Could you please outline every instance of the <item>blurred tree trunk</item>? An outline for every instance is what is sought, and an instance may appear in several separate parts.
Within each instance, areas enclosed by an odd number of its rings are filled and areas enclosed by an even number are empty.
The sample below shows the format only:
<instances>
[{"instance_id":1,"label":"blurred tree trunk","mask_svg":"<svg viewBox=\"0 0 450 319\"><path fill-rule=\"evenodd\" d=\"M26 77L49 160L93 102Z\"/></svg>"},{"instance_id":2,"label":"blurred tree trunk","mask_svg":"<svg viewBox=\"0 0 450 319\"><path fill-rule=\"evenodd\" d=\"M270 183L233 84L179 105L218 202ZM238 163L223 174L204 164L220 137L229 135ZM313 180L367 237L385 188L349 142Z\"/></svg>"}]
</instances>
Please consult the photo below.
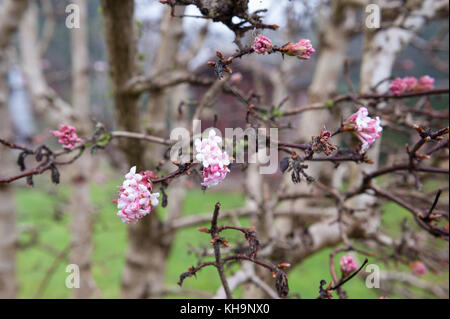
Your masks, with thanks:
<instances>
[{"instance_id":1,"label":"blurred tree trunk","mask_svg":"<svg viewBox=\"0 0 450 319\"><path fill-rule=\"evenodd\" d=\"M162 136L169 136L171 127L181 127L188 128L187 119L189 115L186 109L183 115L178 114L178 106L187 95L188 91L187 85L180 85L175 87L154 92L150 95L149 104L149 121L152 131L155 127L157 131ZM172 18L169 8L166 7L161 24L161 36L159 45L152 70L152 74L163 74L179 72L187 72L187 66L178 64L178 57L180 56L179 45L184 33L181 19L176 19ZM148 280L147 298L161 298L164 287L164 282L167 266L168 258L175 234L161 234L161 227L154 231L155 237L151 240L154 244L153 251L159 250L158 255L162 257L149 269ZM171 220L182 215L182 204L184 200L186 191L184 178L172 181L168 190L169 200L167 208L167 219ZM151 162L156 164L161 157L165 149L155 144L150 147L151 155ZM183 15L186 7L177 7L175 10L175 15ZM153 218L157 218L156 214L158 207L153 213Z\"/></svg>"},{"instance_id":2,"label":"blurred tree trunk","mask_svg":"<svg viewBox=\"0 0 450 319\"><path fill-rule=\"evenodd\" d=\"M17 293L17 286L15 273L16 269L16 254L17 242L16 225L15 200L13 187L7 184L2 184L0 187L0 286L0 298L15 298ZM20 20L28 5L28 0L9 0L2 3L0 10L0 136L12 138L12 129L10 125L8 110L8 68L7 49L12 37L18 28ZM9 174L15 167L15 161L9 149L0 148L0 167L2 167L2 173Z\"/></svg>"},{"instance_id":3,"label":"blurred tree trunk","mask_svg":"<svg viewBox=\"0 0 450 319\"><path fill-rule=\"evenodd\" d=\"M0 298L15 298L17 289L15 274L15 262L17 238L16 229L15 199L13 186L8 184L1 184L0 187L0 277ZM7 79L8 67L6 56L5 47L0 54L0 136L5 137L9 139L13 139L12 128L9 120L8 107L8 83ZM10 149L0 147L0 167L2 167L2 174L6 175L14 172L15 165L15 159L12 154Z\"/></svg>"},{"instance_id":4,"label":"blurred tree trunk","mask_svg":"<svg viewBox=\"0 0 450 319\"><path fill-rule=\"evenodd\" d=\"M116 113L118 129L139 132L141 127L140 122L139 97L122 91L128 81L136 75L137 71L137 43L134 16L134 1L106 0L102 0L102 10L104 21L104 30L107 48L112 90ZM143 163L143 154L140 140L130 139L132 140L120 140L119 145L125 155L130 166L136 165L138 171L144 168Z\"/></svg>"},{"instance_id":5,"label":"blurred tree trunk","mask_svg":"<svg viewBox=\"0 0 450 319\"><path fill-rule=\"evenodd\" d=\"M120 92L120 88L124 87L125 83L136 74L136 40L133 15L134 6L133 2L102 0L103 10L112 82L117 113L117 119L121 130L140 131L138 100L138 96L131 96ZM137 224L128 225L129 248L127 252L126 261L122 282L122 298L145 298L162 296L166 263L171 243L171 240L161 236L161 222L155 212L143 219ZM144 151L139 144L133 146L130 140L121 145L131 166L136 164L139 170L147 168L142 165ZM158 110L153 115L158 116L162 110Z\"/></svg>"},{"instance_id":6,"label":"blurred tree trunk","mask_svg":"<svg viewBox=\"0 0 450 319\"><path fill-rule=\"evenodd\" d=\"M126 298L156 298L161 297L164 290L164 281L168 258L173 240L175 234L162 234L161 222L156 214L158 208L154 208L151 214L135 225L129 225L129 248L127 254L127 262L122 283L122 296ZM177 105L185 94L185 88L181 87L151 93L149 103L149 129L152 133L164 136L170 132L166 124L168 116L174 120L171 124L187 126L181 121L175 119L179 117L173 117L176 113ZM177 64L178 48L183 32L181 20L170 18L170 10L166 10L161 26L161 37L158 50L152 72L152 76L170 71L174 72ZM170 201L168 207L168 218L172 218L181 214L181 205L184 198L185 190L180 181L174 181L169 189ZM163 148L153 145L145 145L150 154L149 159L154 165L159 161ZM172 111L168 106L172 105Z\"/></svg>"},{"instance_id":7,"label":"blurred tree trunk","mask_svg":"<svg viewBox=\"0 0 450 319\"><path fill-rule=\"evenodd\" d=\"M70 200L71 224L72 235L71 256L71 263L79 265L80 271L80 288L74 290L74 298L89 298L98 292L96 285L91 273L93 221L93 214L89 181L93 171L93 159L89 154L79 161L76 161L72 169L72 194ZM72 102L74 111L77 113L80 121L76 125L78 131L81 136L89 137L92 132L90 118L89 64L88 35L88 13L86 0L76 0L72 3L77 4L80 9L80 28L71 29L72 53Z\"/></svg>"},{"instance_id":8,"label":"blurred tree trunk","mask_svg":"<svg viewBox=\"0 0 450 319\"><path fill-rule=\"evenodd\" d=\"M39 32L38 13L38 8L36 3L32 3L20 25L19 43L22 69L25 75L27 88L35 112L43 117L55 127L62 123L72 123L77 120L76 114L68 103L61 99L59 95L47 84L42 68L41 53L39 49L40 45L38 37Z\"/></svg>"},{"instance_id":9,"label":"blurred tree trunk","mask_svg":"<svg viewBox=\"0 0 450 319\"><path fill-rule=\"evenodd\" d=\"M140 121L139 100L138 96L129 95L120 91L125 85L137 73L137 43L134 19L134 1L102 0L102 11L104 19L104 29L108 53L109 67L115 106L117 123L120 129L131 131L140 131ZM155 226L156 218L145 218L138 224L132 224L128 226L129 247L126 256L126 263L122 280L122 298L137 298L145 296L146 278L149 262L152 258L158 258L158 256L152 255L151 246L149 239ZM130 167L137 166L138 171L144 169L143 162L143 152L141 148L141 143L137 140L128 140L126 141L119 141L119 145L126 157Z\"/></svg>"},{"instance_id":10,"label":"blurred tree trunk","mask_svg":"<svg viewBox=\"0 0 450 319\"><path fill-rule=\"evenodd\" d=\"M182 19L174 19L171 15L170 8L165 8L161 23L160 41L153 65L152 66L151 76L165 75L169 72L174 72L181 71L177 62L179 54L179 47L180 41L183 36L183 32ZM168 133L167 126L168 106L171 101L171 94L174 88L160 90L156 92L152 92L149 101L149 112L150 130L157 135ZM175 8L175 15L184 15L185 6L179 6Z\"/></svg>"},{"instance_id":11,"label":"blurred tree trunk","mask_svg":"<svg viewBox=\"0 0 450 319\"><path fill-rule=\"evenodd\" d=\"M321 102L325 102L337 93L338 87L347 53L348 45L350 39L358 22L357 19L358 9L337 0L331 3L331 12L329 16L321 13L319 24L319 39L318 52L319 54L312 82L309 88L309 103ZM317 110L319 111L305 112L301 117L300 130L298 133L302 140L309 142L311 138L311 134L318 134L323 125L327 123L330 114L330 110ZM337 119L333 118L332 123L334 124L339 122L339 116ZM318 172L322 168L317 168ZM316 168L321 165L315 165Z\"/></svg>"},{"instance_id":12,"label":"blurred tree trunk","mask_svg":"<svg viewBox=\"0 0 450 319\"><path fill-rule=\"evenodd\" d=\"M16 225L15 202L13 185L3 184L0 187L0 278L0 298L15 298L17 289L15 274L16 236ZM7 59L0 58L0 135L4 137L12 138L12 128L9 121L8 106L7 102L8 98L8 89L7 74L8 68ZM4 148L0 148L0 165L2 168L2 174L8 174L12 172L14 167L15 159L12 155L11 150Z\"/></svg>"}]
</instances>

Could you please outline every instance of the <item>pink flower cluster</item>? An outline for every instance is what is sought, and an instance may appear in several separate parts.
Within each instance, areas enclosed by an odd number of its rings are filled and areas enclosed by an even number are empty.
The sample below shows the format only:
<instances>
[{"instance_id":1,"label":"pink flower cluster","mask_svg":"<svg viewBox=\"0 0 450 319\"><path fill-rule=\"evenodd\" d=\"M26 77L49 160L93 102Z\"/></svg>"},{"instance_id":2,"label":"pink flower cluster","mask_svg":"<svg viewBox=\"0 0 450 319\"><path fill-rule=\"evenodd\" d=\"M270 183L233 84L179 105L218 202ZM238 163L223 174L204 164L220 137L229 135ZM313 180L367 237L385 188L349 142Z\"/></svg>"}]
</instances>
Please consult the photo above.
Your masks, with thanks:
<instances>
[{"instance_id":1,"label":"pink flower cluster","mask_svg":"<svg viewBox=\"0 0 450 319\"><path fill-rule=\"evenodd\" d=\"M398 77L392 81L389 87L390 93L396 95L404 93L412 92L425 91L433 89L435 80L431 77L426 75L418 79L414 77L408 77L400 78Z\"/></svg>"},{"instance_id":2,"label":"pink flower cluster","mask_svg":"<svg viewBox=\"0 0 450 319\"><path fill-rule=\"evenodd\" d=\"M300 59L303 59L308 60L312 54L316 51L315 50L312 46L310 40L306 39L301 39L296 43L288 42L282 49L282 51L286 54L290 56L296 56Z\"/></svg>"},{"instance_id":3,"label":"pink flower cluster","mask_svg":"<svg viewBox=\"0 0 450 319\"><path fill-rule=\"evenodd\" d=\"M427 269L426 265L423 263L419 261L415 261L410 264L410 267L413 274L417 276L423 275L426 273Z\"/></svg>"},{"instance_id":4,"label":"pink flower cluster","mask_svg":"<svg viewBox=\"0 0 450 319\"><path fill-rule=\"evenodd\" d=\"M357 268L358 267L356 262L353 257L346 255L347 256L343 256L340 261L340 266L342 274L344 277L350 274L356 270Z\"/></svg>"},{"instance_id":5,"label":"pink flower cluster","mask_svg":"<svg viewBox=\"0 0 450 319\"><path fill-rule=\"evenodd\" d=\"M228 155L224 150L223 152L220 146L223 140L218 136L216 136L216 132L214 130L210 130L208 138L202 140L198 139L195 141L196 153L197 151L196 159L202 163L203 167L203 175L204 179L201 185L208 187L214 186L223 181L230 170L226 167L231 163Z\"/></svg>"},{"instance_id":6,"label":"pink flower cluster","mask_svg":"<svg viewBox=\"0 0 450 319\"><path fill-rule=\"evenodd\" d=\"M378 116L374 119L368 116L368 111L365 107L361 107L358 111L350 116L344 123L344 131L354 131L361 142L361 147L360 152L363 153L381 136L382 128L380 124L380 120Z\"/></svg>"},{"instance_id":7,"label":"pink flower cluster","mask_svg":"<svg viewBox=\"0 0 450 319\"><path fill-rule=\"evenodd\" d=\"M56 130L52 131L53 136L59 137L58 142L63 145L63 148L70 149L74 147L76 143L83 141L81 140L83 139L79 138L75 131L75 128L71 126L65 125L60 125L60 126L59 130Z\"/></svg>"},{"instance_id":8,"label":"pink flower cluster","mask_svg":"<svg viewBox=\"0 0 450 319\"><path fill-rule=\"evenodd\" d=\"M267 54L272 50L273 46L271 41L269 38L262 35L258 35L254 40L253 48L254 50L257 54Z\"/></svg>"},{"instance_id":9,"label":"pink flower cluster","mask_svg":"<svg viewBox=\"0 0 450 319\"><path fill-rule=\"evenodd\" d=\"M155 206L158 205L158 201L159 193L151 193L152 184L149 179L151 172L145 172L141 174L136 173L136 166L133 166L125 176L125 180L120 188L119 195L117 202L117 208L119 209L117 216L121 218L123 223L128 223L132 222L137 223L142 218L151 212L151 205Z\"/></svg>"}]
</instances>

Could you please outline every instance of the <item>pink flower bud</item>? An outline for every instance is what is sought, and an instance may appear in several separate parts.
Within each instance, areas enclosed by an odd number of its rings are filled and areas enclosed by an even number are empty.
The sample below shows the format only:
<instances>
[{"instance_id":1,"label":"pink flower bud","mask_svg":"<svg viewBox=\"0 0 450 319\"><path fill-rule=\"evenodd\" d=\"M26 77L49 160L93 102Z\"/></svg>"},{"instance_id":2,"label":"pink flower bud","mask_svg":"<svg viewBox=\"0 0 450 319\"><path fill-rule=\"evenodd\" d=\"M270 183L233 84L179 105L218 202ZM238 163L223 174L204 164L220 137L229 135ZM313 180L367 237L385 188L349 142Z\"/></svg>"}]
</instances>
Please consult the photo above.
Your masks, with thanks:
<instances>
[{"instance_id":1,"label":"pink flower bud","mask_svg":"<svg viewBox=\"0 0 450 319\"><path fill-rule=\"evenodd\" d=\"M414 77L406 77L402 79L405 85L406 89L406 90L404 91L409 92L413 91L416 87L418 83L418 80Z\"/></svg>"},{"instance_id":2,"label":"pink flower bud","mask_svg":"<svg viewBox=\"0 0 450 319\"><path fill-rule=\"evenodd\" d=\"M267 54L272 50L273 46L270 39L262 35L259 35L255 38L253 46L254 51L258 54Z\"/></svg>"},{"instance_id":3,"label":"pink flower bud","mask_svg":"<svg viewBox=\"0 0 450 319\"><path fill-rule=\"evenodd\" d=\"M417 91L423 91L432 90L434 86L434 78L426 75L421 77L420 78L415 89Z\"/></svg>"},{"instance_id":4,"label":"pink flower bud","mask_svg":"<svg viewBox=\"0 0 450 319\"><path fill-rule=\"evenodd\" d=\"M315 52L315 50L308 39L301 39L296 43L294 43L290 42L283 47L282 50L286 55L292 56L296 56L300 59L304 59L306 60L310 58L311 54Z\"/></svg>"},{"instance_id":5,"label":"pink flower bud","mask_svg":"<svg viewBox=\"0 0 450 319\"><path fill-rule=\"evenodd\" d=\"M402 78L397 78L391 82L389 86L389 92L392 94L397 95L401 94L405 92L407 88L407 84L404 82Z\"/></svg>"},{"instance_id":6,"label":"pink flower bud","mask_svg":"<svg viewBox=\"0 0 450 319\"><path fill-rule=\"evenodd\" d=\"M346 255L347 256L343 256L340 261L340 266L343 277L345 277L347 276L356 270L358 266L357 265L356 261L353 258L353 257Z\"/></svg>"},{"instance_id":7,"label":"pink flower bud","mask_svg":"<svg viewBox=\"0 0 450 319\"><path fill-rule=\"evenodd\" d=\"M420 276L425 274L427 270L427 268L425 264L419 261L415 261L410 264L410 268L413 274L417 276Z\"/></svg>"}]
</instances>

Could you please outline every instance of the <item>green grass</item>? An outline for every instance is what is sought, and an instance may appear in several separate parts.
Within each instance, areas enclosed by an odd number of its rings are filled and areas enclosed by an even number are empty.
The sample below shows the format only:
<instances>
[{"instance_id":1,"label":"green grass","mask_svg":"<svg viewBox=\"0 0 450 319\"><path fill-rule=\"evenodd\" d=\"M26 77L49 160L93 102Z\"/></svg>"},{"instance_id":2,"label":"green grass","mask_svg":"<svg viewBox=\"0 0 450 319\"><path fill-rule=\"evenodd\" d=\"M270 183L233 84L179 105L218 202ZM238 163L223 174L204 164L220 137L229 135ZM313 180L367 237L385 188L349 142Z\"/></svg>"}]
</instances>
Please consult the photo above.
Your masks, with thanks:
<instances>
[{"instance_id":1,"label":"green grass","mask_svg":"<svg viewBox=\"0 0 450 319\"><path fill-rule=\"evenodd\" d=\"M39 235L37 244L19 250L18 261L19 297L24 298L35 297L44 278L54 262L56 255L68 247L70 240L69 225L71 221L64 206L71 192L65 187L56 187L45 184L43 187L17 189L16 196L18 212L18 226L23 230L34 228ZM93 275L103 298L118 298L120 294L120 285L127 245L126 226L115 215L116 210L111 200L116 196L118 181L112 181L104 185L92 184L91 190L96 213L95 222L93 261ZM318 287L321 279L330 280L328 262L331 249L325 249L306 259L289 272L290 293L299 295L303 298L316 298L318 294ZM170 255L165 280L168 287L176 287L179 275L197 262L196 255L187 253L191 248L207 247L210 239L208 235L197 231L195 227L180 230L177 234ZM241 194L206 192L190 189L184 203L184 216L212 211L215 202L220 201L224 210L242 206L245 200ZM40 298L71 298L71 290L65 287L66 269L69 258L64 258L52 272ZM182 287L213 293L221 285L215 269L208 267L200 271L197 277L187 278ZM395 235L399 230L399 224L404 217L410 217L408 213L393 203L382 206L383 216L382 223L389 233ZM356 278L344 286L350 298L374 298L378 296L376 289L368 289L362 280ZM225 235L232 244L242 240L241 235L230 231ZM429 274L425 279L437 281L444 278L448 281L448 273L440 276ZM32 237L25 231L19 239L24 246ZM240 222L245 226L249 226L248 218L241 218ZM159 210L160 218L165 218L165 209ZM183 298L188 296L169 295L168 298ZM236 298L242 295L242 290L238 289L235 293ZM407 270L405 265L399 270ZM364 256L358 256L361 261ZM413 227L414 222L410 221Z\"/></svg>"}]
</instances>

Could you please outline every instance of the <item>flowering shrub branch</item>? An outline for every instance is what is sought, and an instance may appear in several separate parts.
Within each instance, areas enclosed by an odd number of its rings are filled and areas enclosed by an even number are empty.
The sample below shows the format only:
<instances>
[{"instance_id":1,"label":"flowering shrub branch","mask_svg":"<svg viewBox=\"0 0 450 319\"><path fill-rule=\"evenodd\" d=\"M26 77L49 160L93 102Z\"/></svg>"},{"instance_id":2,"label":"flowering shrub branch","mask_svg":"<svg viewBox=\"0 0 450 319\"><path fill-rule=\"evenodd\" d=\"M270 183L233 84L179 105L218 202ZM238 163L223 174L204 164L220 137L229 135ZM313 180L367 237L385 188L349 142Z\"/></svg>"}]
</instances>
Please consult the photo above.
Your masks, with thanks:
<instances>
[{"instance_id":1,"label":"flowering shrub branch","mask_svg":"<svg viewBox=\"0 0 450 319\"><path fill-rule=\"evenodd\" d=\"M275 211L275 204L283 201L294 200L301 197L331 199L336 205L338 212L334 222L339 224L340 235L345 244L350 243L343 231L347 216L351 223L355 210L348 204L349 200L361 194L367 194L392 201L409 210L418 225L434 236L448 240L448 225L443 227L437 224L444 218L448 219L448 213L443 210L439 201L442 191L433 193L434 200L430 203L424 198L415 198L428 205L420 208L396 192L384 190L375 183L375 178L389 174L403 173L414 177L417 187L420 183L419 173L440 174L449 174L449 169L422 163L439 152L448 149L450 141L442 139L448 134L448 127L434 130L425 127L443 127L442 120L448 120L448 111L438 111L428 107L410 107L389 102L418 97L425 97L448 94L449 89L434 89L434 80L430 76L397 78L390 83L388 92L382 93L356 94L347 72L346 79L351 93L336 96L325 103L314 103L287 110L281 110L288 97L273 106L264 106L256 92L243 93L234 85L240 81L239 76L228 76L234 71L230 68L234 60L252 54L266 55L278 53L307 61L315 51L310 41L305 39L278 45L265 35L256 36L252 46L244 47L240 41L246 31L254 29L278 29L277 25L270 25L262 23L262 10L249 14L247 0L232 1L182 0L159 0L170 7L174 16L174 6L193 4L199 8L203 18L224 23L235 33L236 53L226 58L220 51L216 51L217 61L208 62L218 79L206 78L193 74L160 75L150 78L135 76L130 72L123 81L117 81L116 94L135 99L144 91L157 92L184 83L208 87L207 91L197 104L194 119L200 119L202 110L212 103L216 95L223 93L233 96L243 105L247 126L254 129L261 127L291 128L290 123L281 123L283 119L309 111L328 109L339 106L345 102L352 102L360 108L333 131L322 126L309 141L274 141L267 137L266 144L274 143L280 151L288 153L280 162L280 170L285 174L289 173L293 183L308 182L317 193L286 195L281 189L272 196L273 206L268 209L272 215L281 216L305 215L297 211ZM159 177L151 171L137 172L136 166L131 168L120 188L117 204L118 210L117 215L124 223L137 222L152 212L152 207L158 205L160 194L154 191L156 183L160 186L162 207L168 203L165 190L173 179L186 175L200 176L202 188L214 187L223 181L234 166L233 158L222 149L221 139L213 134L190 145L198 153L196 160L200 162L172 163L178 166L175 170ZM232 298L232 292L225 274L225 267L235 261L248 261L272 272L279 297L286 297L289 291L286 273L282 269L288 268L287 262L274 265L257 258L261 244L253 228L223 225L218 226L218 219L237 215L229 213L219 214L221 204L217 203L212 216L182 217L162 223L162 233L166 234L183 227L187 227L211 220L211 227L198 229L211 235L214 261L200 263L180 276L180 287L185 278L193 276L204 267L212 266L217 269L227 298ZM79 138L74 127L64 125L52 133L58 138L63 150L53 151L46 144L33 148L17 145L0 138L0 143L9 148L19 150L17 163L22 173L9 177L0 177L0 183L9 183L25 177L28 184L33 186L33 176L50 170L52 182L59 183L61 166L68 165L80 158L89 147L92 152L106 147L115 139L123 138L154 143L167 147L166 154L174 144L171 140L138 132L118 131L107 132L103 126L98 126L91 138ZM406 158L364 175L361 185L353 189L343 191L315 180L315 176L308 172L310 162L329 162L337 168L342 162L373 163L367 154L368 150L382 134L382 125L399 130L401 125L407 129L415 128L421 138L411 147L406 147ZM351 250L351 244L333 251L329 258L332 278L327 288L325 280L321 282L319 298L329 298L335 289L341 299L347 297L341 286L357 275L366 264L368 259L357 269L356 263L351 256L344 256L341 260L341 278L338 277L334 264L334 257L338 252ZM249 247L248 253L237 252L224 257L223 246L229 246L229 242L219 235L225 230L232 230L242 232ZM356 147L345 148L335 144L337 134L355 135L360 143ZM33 169L26 171L26 159L33 155L37 163ZM259 216L260 212L254 209L240 211L241 216ZM414 273L423 274L427 269L414 260ZM409 119L407 115L423 117L425 121L418 126ZM393 245L398 255L404 254L405 247ZM297 238L285 244L290 247L303 242ZM430 142L436 144L421 154L420 149ZM408 262L418 256L408 250ZM321 208L312 218L326 215ZM70 158L65 161L59 158L70 154ZM237 23L232 22L234 16L242 20ZM128 102L121 101L122 106L128 106ZM117 59L124 62L132 59ZM154 171L159 171L159 164Z\"/></svg>"},{"instance_id":2,"label":"flowering shrub branch","mask_svg":"<svg viewBox=\"0 0 450 319\"><path fill-rule=\"evenodd\" d=\"M272 44L271 40L263 35L260 35L255 38L253 47L243 48L236 53L226 59L220 51L216 51L216 54L219 60L215 62L213 61L208 62L209 67L213 67L216 75L220 80L223 76L223 72L232 73L232 70L230 66L233 61L238 58L255 53L264 55L276 53L281 53L284 58L284 55L295 56L300 59L308 60L315 51L312 47L309 39L301 39L296 43L289 42L281 47Z\"/></svg>"},{"instance_id":3,"label":"flowering shrub branch","mask_svg":"<svg viewBox=\"0 0 450 319\"><path fill-rule=\"evenodd\" d=\"M227 299L232 299L232 293L227 281L224 267L228 262L246 260L265 268L271 271L277 283L275 283L278 296L283 298L287 296L289 291L287 275L282 269L289 267L289 264L283 263L276 266L265 262L257 258L257 253L260 247L260 243L256 236L256 233L252 227L247 228L232 226L218 226L218 220L220 208L220 204L218 201L215 206L211 221L211 226L209 229L203 228L198 228L199 231L211 234L211 240L214 250L215 262L203 262L194 267L190 267L188 271L180 275L180 279L178 283L181 286L183 282L187 277L191 277L197 274L198 271L207 266L214 266L218 271ZM243 232L249 246L249 252L247 255L243 254L234 254L223 258L221 254L221 246L229 247L230 245L226 239L220 236L221 231L229 229Z\"/></svg>"}]
</instances>

